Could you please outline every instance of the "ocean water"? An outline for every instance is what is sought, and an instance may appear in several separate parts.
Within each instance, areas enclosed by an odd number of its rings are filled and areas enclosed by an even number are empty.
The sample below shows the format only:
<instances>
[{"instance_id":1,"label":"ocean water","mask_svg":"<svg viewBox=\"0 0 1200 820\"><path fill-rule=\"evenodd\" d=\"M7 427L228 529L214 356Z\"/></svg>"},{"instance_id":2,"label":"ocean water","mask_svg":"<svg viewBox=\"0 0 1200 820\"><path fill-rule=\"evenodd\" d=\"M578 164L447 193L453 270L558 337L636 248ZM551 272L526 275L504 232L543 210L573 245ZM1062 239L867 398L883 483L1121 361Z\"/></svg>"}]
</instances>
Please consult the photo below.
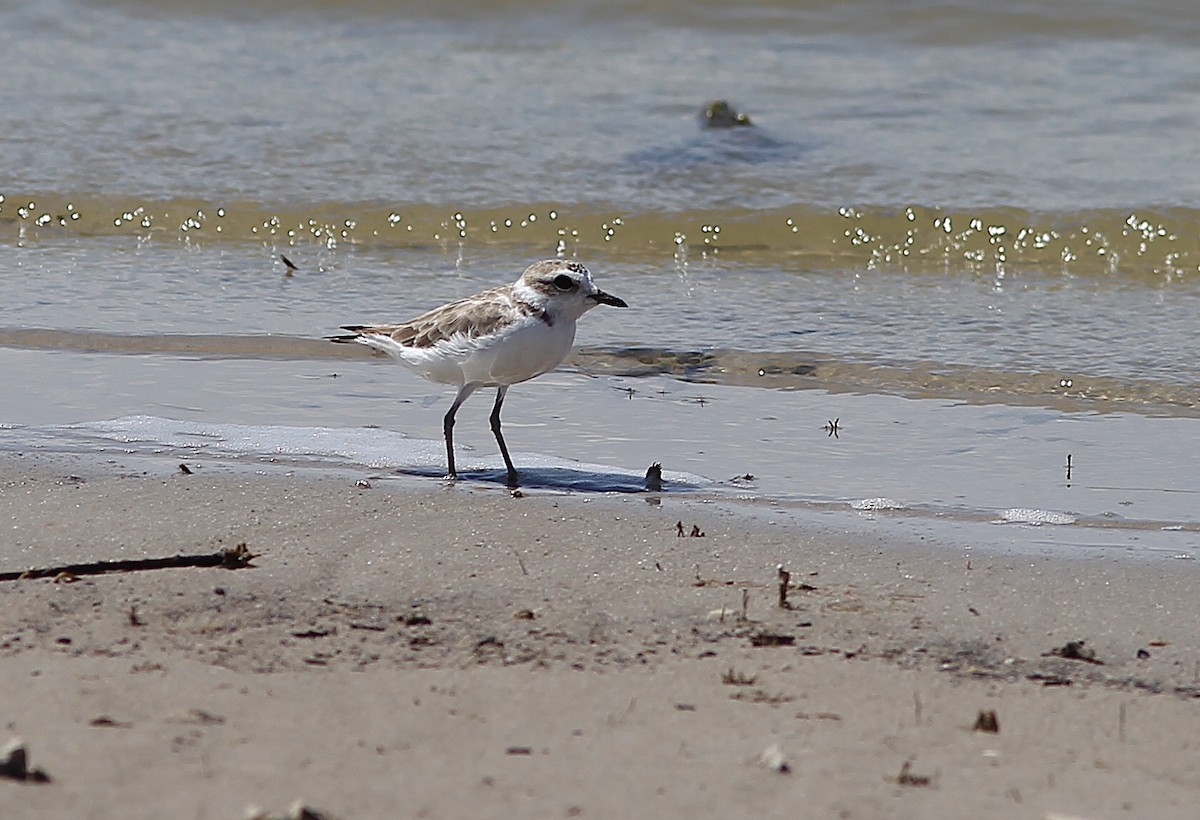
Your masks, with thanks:
<instances>
[{"instance_id":1,"label":"ocean water","mask_svg":"<svg viewBox=\"0 0 1200 820\"><path fill-rule=\"evenodd\" d=\"M513 390L505 407L509 442L531 464L570 458L624 475L655 459L739 498L837 522L898 523L932 537L946 521L950 539L1067 549L1090 545L1189 557L1199 545L1200 171L1193 144L1200 93L1193 66L1200 7L1177 0L1137 4L1083 0L1059 3L687 2L217 2L51 0L33 5L0 1L0 157L0 380L0 448L175 456L181 427L199 424L236 443L230 424L258 432L293 460L305 429L381 430L436 445L447 393L381 361L319 341L343 323L404 319L449 299L514 279L528 262L553 255L579 257L631 310L594 310L580 324L577 353L562 371ZM482 397L460 413L460 439L484 468L494 455ZM338 450L338 458L366 469L418 467L426 457L387 438L397 457L380 461L377 446ZM701 111L720 98L749 115L752 127L704 128ZM261 461L264 450L230 446L211 458ZM152 419L123 442L95 431L128 428L128 419Z\"/></svg>"}]
</instances>

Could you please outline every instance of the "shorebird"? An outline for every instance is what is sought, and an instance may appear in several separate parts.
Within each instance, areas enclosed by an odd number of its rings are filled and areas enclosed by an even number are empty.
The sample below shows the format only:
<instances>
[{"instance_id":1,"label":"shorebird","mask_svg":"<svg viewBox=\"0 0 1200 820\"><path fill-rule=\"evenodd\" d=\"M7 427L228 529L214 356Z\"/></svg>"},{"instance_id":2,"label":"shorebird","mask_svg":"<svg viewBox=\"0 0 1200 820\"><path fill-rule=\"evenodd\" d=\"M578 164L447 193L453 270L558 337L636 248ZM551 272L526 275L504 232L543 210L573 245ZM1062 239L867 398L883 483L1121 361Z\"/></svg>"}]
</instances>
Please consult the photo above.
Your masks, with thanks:
<instances>
[{"instance_id":1,"label":"shorebird","mask_svg":"<svg viewBox=\"0 0 1200 820\"><path fill-rule=\"evenodd\" d=\"M508 388L552 370L564 359L573 344L577 319L598 304L627 308L626 302L597 288L587 267L577 262L551 258L531 264L515 283L491 289L438 307L407 322L395 324L341 326L348 334L326 337L337 343L361 343L388 354L430 381L458 386L457 394L443 420L449 479L457 478L453 445L453 429L458 408L480 387L497 387L490 423L506 466L510 485L516 486L518 476L501 431L500 411Z\"/></svg>"}]
</instances>

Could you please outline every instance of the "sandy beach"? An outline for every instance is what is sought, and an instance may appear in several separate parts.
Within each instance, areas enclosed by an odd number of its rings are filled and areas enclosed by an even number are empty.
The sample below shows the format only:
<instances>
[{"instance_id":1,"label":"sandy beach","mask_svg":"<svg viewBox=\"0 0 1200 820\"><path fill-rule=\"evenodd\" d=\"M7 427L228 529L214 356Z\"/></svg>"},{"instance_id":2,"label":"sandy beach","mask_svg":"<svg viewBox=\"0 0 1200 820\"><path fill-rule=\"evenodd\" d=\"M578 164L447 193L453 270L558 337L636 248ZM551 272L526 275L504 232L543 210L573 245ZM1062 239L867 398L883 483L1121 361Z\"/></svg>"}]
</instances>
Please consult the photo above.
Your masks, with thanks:
<instances>
[{"instance_id":1,"label":"sandy beach","mask_svg":"<svg viewBox=\"0 0 1200 820\"><path fill-rule=\"evenodd\" d=\"M70 459L25 456L0 463L3 570L220 552L242 543L256 556L246 568L177 568L4 581L0 589L0 686L4 693L3 742L18 737L49 783L0 779L0 812L5 818L285 816L296 800L328 817L938 817L1051 818L1192 817L1200 791L1197 750L1200 647L1191 562L1154 562L1122 554L1076 560L989 556L946 545L908 544L760 523L720 506L673 498L523 495L478 485L431 486L418 492L342 478L235 474L218 467L168 475L91 469ZM791 575L780 607L780 564Z\"/></svg>"},{"instance_id":2,"label":"sandy beach","mask_svg":"<svg viewBox=\"0 0 1200 820\"><path fill-rule=\"evenodd\" d=\"M965 818L1104 820L1200 818L1200 165L1194 158L1200 4L940 2L491 2L43 0L0 4L0 133L6 134L0 224L0 820L223 820L451 818ZM504 394L503 435L526 484L518 495L493 482L505 460L492 429L493 388L482 389L457 413L453 447L464 482L446 485L446 416L456 392L361 346L329 343L348 327L392 324L516 281L533 262L576 260L629 308L589 310L562 365ZM538 309L537 334L563 346L569 325ZM666 490L644 490L649 464L662 464Z\"/></svg>"}]
</instances>

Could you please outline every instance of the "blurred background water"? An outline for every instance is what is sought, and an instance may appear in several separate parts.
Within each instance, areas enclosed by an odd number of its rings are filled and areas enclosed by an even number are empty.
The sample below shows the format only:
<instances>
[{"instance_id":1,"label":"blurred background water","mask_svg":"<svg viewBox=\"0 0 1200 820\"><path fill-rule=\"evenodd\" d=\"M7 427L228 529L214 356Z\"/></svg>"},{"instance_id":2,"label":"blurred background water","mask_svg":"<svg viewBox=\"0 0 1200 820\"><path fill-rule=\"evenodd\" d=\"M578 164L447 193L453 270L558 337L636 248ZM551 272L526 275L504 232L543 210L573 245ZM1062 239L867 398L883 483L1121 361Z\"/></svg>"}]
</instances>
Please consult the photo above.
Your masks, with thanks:
<instances>
[{"instance_id":1,"label":"blurred background water","mask_svg":"<svg viewBox=\"0 0 1200 820\"><path fill-rule=\"evenodd\" d=\"M973 516L1014 506L1006 494L1035 497L1080 440L1050 435L1037 462L1005 459L1032 419L1085 420L1096 459L1152 493L1119 511L1142 529L1170 532L1172 550L1200 518L1193 458L1200 379L1200 165L1193 156L1200 87L1193 67L1200 8L1181 0L1029 2L533 2L110 2L0 2L0 235L2 422L10 449L40 439L33 428L139 415L219 423L352 426L374 423L435 440L446 395L440 389L317 341L344 323L407 318L451 298L512 280L534 258L576 255L633 310L592 312L582 323L572 369L513 391L508 408L514 448L601 461L640 457L645 448L620 449L635 415L665 454L698 474L763 473L765 496L813 502L868 497L874 484L908 486L908 507L939 497L934 476L957 458L999 473L962 504ZM918 438L890 435L903 413L936 421L946 453L909 462ZM721 98L749 116L751 127L704 128L703 107ZM765 418L792 426L795 438L755 435ZM1103 494L1076 504L1084 518L1112 511ZM718 436L742 445L719 459L701 444ZM858 446L820 431L839 414ZM698 399L708 415L679 421ZM627 401L596 417L609 395ZM856 446L851 470L833 469Z\"/></svg>"}]
</instances>

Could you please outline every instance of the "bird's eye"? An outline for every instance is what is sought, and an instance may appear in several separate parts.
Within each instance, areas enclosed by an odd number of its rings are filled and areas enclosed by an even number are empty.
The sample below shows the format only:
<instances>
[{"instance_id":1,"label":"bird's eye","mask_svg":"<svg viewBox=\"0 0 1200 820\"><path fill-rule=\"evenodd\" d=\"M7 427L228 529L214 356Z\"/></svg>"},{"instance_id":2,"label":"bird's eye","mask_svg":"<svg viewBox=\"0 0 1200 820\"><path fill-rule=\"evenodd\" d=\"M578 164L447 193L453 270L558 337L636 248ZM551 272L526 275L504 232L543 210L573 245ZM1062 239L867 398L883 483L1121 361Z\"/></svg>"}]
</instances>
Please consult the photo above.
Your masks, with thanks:
<instances>
[{"instance_id":1,"label":"bird's eye","mask_svg":"<svg viewBox=\"0 0 1200 820\"><path fill-rule=\"evenodd\" d=\"M560 274L554 278L553 283L556 288L561 291L567 291L572 290L575 286L575 281L569 276L565 274Z\"/></svg>"}]
</instances>

